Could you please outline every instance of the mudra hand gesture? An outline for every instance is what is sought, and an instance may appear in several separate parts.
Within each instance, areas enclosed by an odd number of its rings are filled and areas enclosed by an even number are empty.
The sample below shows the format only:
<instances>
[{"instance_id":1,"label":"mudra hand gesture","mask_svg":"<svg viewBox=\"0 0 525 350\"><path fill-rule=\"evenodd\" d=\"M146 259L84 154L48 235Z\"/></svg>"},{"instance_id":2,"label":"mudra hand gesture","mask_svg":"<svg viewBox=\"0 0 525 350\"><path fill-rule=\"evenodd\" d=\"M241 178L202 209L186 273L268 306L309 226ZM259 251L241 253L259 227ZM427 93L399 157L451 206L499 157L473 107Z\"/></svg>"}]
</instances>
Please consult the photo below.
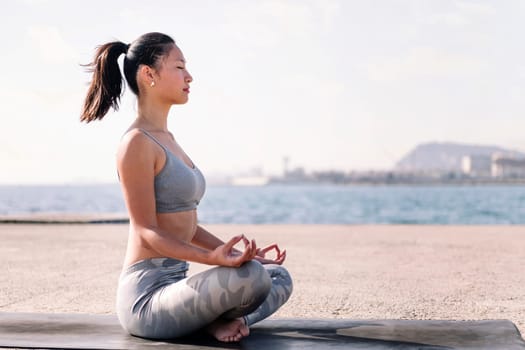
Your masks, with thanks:
<instances>
[{"instance_id":1,"label":"mudra hand gesture","mask_svg":"<svg viewBox=\"0 0 525 350\"><path fill-rule=\"evenodd\" d=\"M284 261L286 258L286 250L281 251L281 250L277 244L272 244L264 248L258 248L257 251L256 255L254 259L262 263L263 264L276 264L281 265ZM275 251L275 258L273 259L266 257L266 254L271 251Z\"/></svg>"},{"instance_id":2,"label":"mudra hand gesture","mask_svg":"<svg viewBox=\"0 0 525 350\"><path fill-rule=\"evenodd\" d=\"M286 258L286 250L281 250L279 246L275 243L262 248L257 248L254 240L250 241L243 235L233 237L230 241L216 248L215 250L228 251L229 257L225 258L232 262L234 261L240 265L224 265L227 266L239 266L243 263L252 259L258 261L262 264L275 264L282 265ZM232 247L242 239L245 245L245 249L244 252ZM275 250L275 259L266 255Z\"/></svg>"},{"instance_id":3,"label":"mudra hand gesture","mask_svg":"<svg viewBox=\"0 0 525 350\"><path fill-rule=\"evenodd\" d=\"M214 249L211 253L211 260L214 265L236 267L241 266L245 262L252 260L256 256L258 249L257 249L255 240L249 240L243 235L239 235L233 237L227 242ZM242 240L244 244L244 251L242 252L233 247Z\"/></svg>"}]
</instances>

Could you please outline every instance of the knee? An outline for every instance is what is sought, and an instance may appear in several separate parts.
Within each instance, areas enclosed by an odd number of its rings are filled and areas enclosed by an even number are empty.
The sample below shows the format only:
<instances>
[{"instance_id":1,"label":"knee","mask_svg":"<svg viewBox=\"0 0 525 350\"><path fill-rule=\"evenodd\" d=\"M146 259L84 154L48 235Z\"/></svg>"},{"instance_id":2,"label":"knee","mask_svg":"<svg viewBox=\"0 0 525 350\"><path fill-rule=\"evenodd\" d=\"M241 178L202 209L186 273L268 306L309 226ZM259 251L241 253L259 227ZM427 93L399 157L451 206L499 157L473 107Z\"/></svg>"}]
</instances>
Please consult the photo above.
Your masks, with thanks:
<instances>
[{"instance_id":1,"label":"knee","mask_svg":"<svg viewBox=\"0 0 525 350\"><path fill-rule=\"evenodd\" d=\"M220 282L221 288L226 289L228 292L225 298L225 305L228 305L236 310L233 314L228 315L232 317L237 317L251 312L265 300L270 293L272 286L271 278L263 266L258 261L250 261L245 263L241 266L236 268L223 268L227 273L223 275L227 278ZM238 316L237 312L240 307L242 311Z\"/></svg>"},{"instance_id":2,"label":"knee","mask_svg":"<svg viewBox=\"0 0 525 350\"><path fill-rule=\"evenodd\" d=\"M270 276L265 269L262 264L256 261L252 260L252 261L247 262L237 269L237 274L239 278L247 281L250 289L257 293L265 296L269 293L272 286L272 281Z\"/></svg>"},{"instance_id":3,"label":"knee","mask_svg":"<svg viewBox=\"0 0 525 350\"><path fill-rule=\"evenodd\" d=\"M286 300L289 298L292 293L293 289L293 281L291 275L286 268L280 265L276 265L272 264L273 265L265 265L265 266L273 284L274 285L279 288L281 293L282 293Z\"/></svg>"}]
</instances>

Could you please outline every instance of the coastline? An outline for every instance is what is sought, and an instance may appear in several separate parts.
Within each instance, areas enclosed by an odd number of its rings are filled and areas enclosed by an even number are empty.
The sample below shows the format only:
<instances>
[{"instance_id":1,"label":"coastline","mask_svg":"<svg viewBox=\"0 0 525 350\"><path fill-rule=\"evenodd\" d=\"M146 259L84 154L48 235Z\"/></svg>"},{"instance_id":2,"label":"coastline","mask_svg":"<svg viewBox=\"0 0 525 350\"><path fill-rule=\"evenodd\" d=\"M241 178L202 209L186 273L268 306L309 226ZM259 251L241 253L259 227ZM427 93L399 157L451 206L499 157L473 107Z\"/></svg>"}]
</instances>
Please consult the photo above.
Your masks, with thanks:
<instances>
[{"instance_id":1,"label":"coastline","mask_svg":"<svg viewBox=\"0 0 525 350\"><path fill-rule=\"evenodd\" d=\"M8 215L0 215L0 224L60 224L129 224L129 218L126 213L89 214L73 214L56 212L58 213L40 213L30 214Z\"/></svg>"},{"instance_id":2,"label":"coastline","mask_svg":"<svg viewBox=\"0 0 525 350\"><path fill-rule=\"evenodd\" d=\"M25 224L44 225L48 224L57 225L86 224L129 224L129 218L126 213L90 214L75 214L53 213L39 213L37 214L3 215L0 215L0 225L5 224Z\"/></svg>"},{"instance_id":3,"label":"coastline","mask_svg":"<svg viewBox=\"0 0 525 350\"><path fill-rule=\"evenodd\" d=\"M294 279L294 292L288 303L274 317L344 318L359 319L436 319L459 320L508 319L516 324L521 333L525 335L525 276L522 271L525 261L525 226L348 225L203 225L223 239L242 232L256 239L259 247L276 241L288 251L288 258L285 264ZM123 259L127 235L128 224L0 224L0 261L5 268L0 281L0 312L43 312L114 313L115 290ZM201 271L208 266L191 264L190 273Z\"/></svg>"}]
</instances>

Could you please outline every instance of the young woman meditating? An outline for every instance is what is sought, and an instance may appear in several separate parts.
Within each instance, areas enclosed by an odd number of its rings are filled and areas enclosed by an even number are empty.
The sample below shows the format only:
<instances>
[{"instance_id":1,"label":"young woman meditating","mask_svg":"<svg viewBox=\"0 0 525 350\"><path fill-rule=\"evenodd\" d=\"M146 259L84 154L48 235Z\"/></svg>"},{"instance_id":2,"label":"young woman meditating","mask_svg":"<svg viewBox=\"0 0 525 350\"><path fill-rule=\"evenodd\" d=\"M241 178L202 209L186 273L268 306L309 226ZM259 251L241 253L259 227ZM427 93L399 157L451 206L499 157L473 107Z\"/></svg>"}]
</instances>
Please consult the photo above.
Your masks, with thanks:
<instances>
[{"instance_id":1,"label":"young woman meditating","mask_svg":"<svg viewBox=\"0 0 525 350\"><path fill-rule=\"evenodd\" d=\"M249 325L268 317L287 301L292 291L292 280L286 269L281 266L287 254L275 244L262 249L257 248L255 241L240 234L224 242L198 224L197 207L205 191L204 175L183 150L167 127L168 114L172 105L187 103L192 78L186 67L186 60L172 38L162 33L148 33L129 44L114 41L100 46L90 67L93 74L81 115L81 121L88 122L102 119L111 107L117 111L123 82L118 62L119 56L124 55L123 70L128 86L137 98L137 116L121 140L117 155L117 165L120 182L130 219L130 228L123 270L119 280L117 295L117 315L124 329L136 336L157 339L175 338L203 329L222 342L238 341L249 334ZM188 261L217 266L187 278ZM264 258L269 251L276 251L276 259ZM243 251L233 248L239 241L245 245Z\"/></svg>"}]
</instances>

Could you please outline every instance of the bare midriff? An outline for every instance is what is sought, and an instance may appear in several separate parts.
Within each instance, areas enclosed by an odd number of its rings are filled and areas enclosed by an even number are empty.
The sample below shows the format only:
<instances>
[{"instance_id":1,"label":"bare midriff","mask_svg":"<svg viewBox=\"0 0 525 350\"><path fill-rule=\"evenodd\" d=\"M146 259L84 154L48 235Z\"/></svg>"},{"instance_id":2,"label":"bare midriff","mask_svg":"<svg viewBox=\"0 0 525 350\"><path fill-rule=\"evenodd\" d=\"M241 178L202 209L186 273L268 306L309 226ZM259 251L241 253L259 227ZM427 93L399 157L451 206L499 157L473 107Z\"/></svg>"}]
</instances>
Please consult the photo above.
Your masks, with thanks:
<instances>
[{"instance_id":1,"label":"bare midriff","mask_svg":"<svg viewBox=\"0 0 525 350\"><path fill-rule=\"evenodd\" d=\"M176 239L186 242L191 242L195 234L197 227L197 212L195 208L194 210L170 213L159 213L156 215L158 228L160 232L171 236ZM161 254L147 246L140 238L139 233L134 230L131 224L124 266L128 266L141 260L153 258L165 257L167 256Z\"/></svg>"}]
</instances>

